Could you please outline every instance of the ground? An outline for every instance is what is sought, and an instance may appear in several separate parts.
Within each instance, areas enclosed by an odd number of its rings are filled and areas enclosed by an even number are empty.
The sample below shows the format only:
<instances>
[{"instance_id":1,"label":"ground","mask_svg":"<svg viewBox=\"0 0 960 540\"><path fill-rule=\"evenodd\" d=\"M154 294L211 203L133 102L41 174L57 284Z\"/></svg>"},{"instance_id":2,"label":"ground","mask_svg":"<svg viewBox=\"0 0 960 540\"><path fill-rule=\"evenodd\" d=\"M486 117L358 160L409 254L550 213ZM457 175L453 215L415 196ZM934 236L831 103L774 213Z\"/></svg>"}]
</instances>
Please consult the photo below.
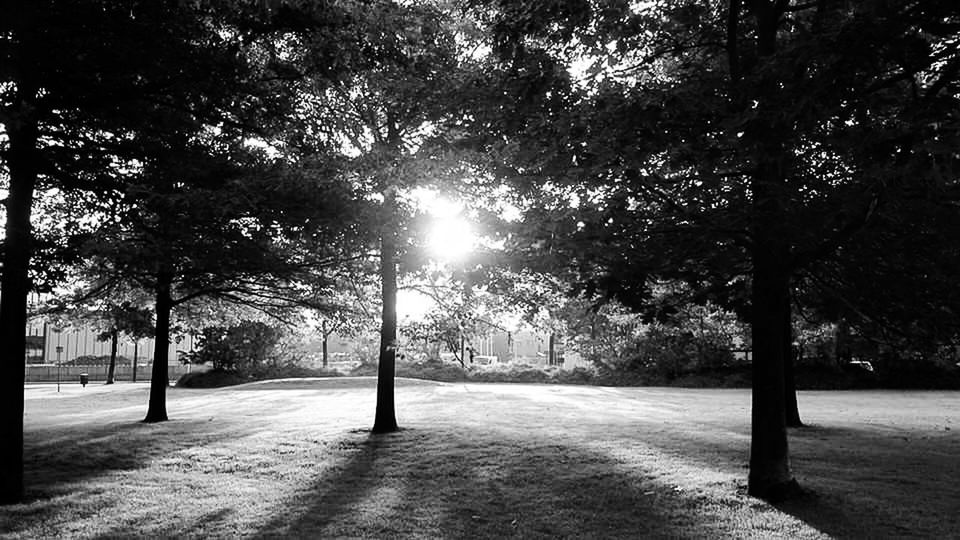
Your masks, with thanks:
<instances>
[{"instance_id":1,"label":"ground","mask_svg":"<svg viewBox=\"0 0 960 540\"><path fill-rule=\"evenodd\" d=\"M399 433L374 436L367 431L373 419L374 380L366 378L266 382L213 390L169 389L170 422L143 425L148 389L144 384L90 385L30 385L26 393L28 503L0 508L0 537L178 537L541 538L605 538L678 537L698 538L949 537L960 532L960 392L805 392L800 395L801 412L811 427L790 431L794 473L812 495L778 508L745 495L749 439L749 395L748 391L493 384L446 384L407 380L397 381Z\"/></svg>"}]
</instances>

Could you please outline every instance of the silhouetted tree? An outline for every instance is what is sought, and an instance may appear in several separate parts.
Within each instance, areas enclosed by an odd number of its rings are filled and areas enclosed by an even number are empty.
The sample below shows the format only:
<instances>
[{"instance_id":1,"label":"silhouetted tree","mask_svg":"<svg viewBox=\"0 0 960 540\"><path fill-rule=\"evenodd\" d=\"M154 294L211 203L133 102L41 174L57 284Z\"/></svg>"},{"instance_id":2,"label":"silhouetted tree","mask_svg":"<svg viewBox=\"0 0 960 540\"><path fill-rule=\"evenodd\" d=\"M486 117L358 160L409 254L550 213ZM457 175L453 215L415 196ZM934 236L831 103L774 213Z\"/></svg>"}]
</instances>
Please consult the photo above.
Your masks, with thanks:
<instances>
[{"instance_id":1,"label":"silhouetted tree","mask_svg":"<svg viewBox=\"0 0 960 540\"><path fill-rule=\"evenodd\" d=\"M708 292L713 283L746 293L753 348L753 401L749 493L774 500L797 490L790 468L786 429L786 388L791 290L799 273L833 255L873 222L893 187L910 181L925 185L951 179L955 160L941 143L956 140L957 75L960 57L956 48L958 7L950 2L796 2L789 0L702 2L597 3L572 0L530 5L524 2L497 2L487 20L498 36L493 45L508 63L502 88L521 86L524 100L498 121L490 117L496 135L514 139L504 144L491 138L487 144L504 158L499 174L514 179L533 210L528 213L535 249L582 278L585 287L636 305L644 303L651 279L680 279ZM579 75L567 69L576 60L589 62ZM546 186L539 194L529 185Z\"/></svg>"}]
</instances>

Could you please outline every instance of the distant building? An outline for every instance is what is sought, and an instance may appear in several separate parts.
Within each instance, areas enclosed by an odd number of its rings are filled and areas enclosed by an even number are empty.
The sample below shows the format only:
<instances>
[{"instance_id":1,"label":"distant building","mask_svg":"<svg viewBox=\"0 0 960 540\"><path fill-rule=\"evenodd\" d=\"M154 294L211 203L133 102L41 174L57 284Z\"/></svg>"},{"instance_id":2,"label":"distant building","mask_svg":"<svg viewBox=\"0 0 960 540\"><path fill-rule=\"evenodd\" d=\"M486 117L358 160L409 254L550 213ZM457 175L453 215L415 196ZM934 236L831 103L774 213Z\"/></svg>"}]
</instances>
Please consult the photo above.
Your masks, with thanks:
<instances>
[{"instance_id":1,"label":"distant building","mask_svg":"<svg viewBox=\"0 0 960 540\"><path fill-rule=\"evenodd\" d=\"M549 357L550 347L550 333L531 330L519 330L513 332L501 331L494 332L485 337L471 341L477 355L496 357L499 362L535 365L553 365L566 368L585 366L589 364L578 352L567 348L563 336L554 333L554 355L552 362Z\"/></svg>"},{"instance_id":2,"label":"distant building","mask_svg":"<svg viewBox=\"0 0 960 540\"><path fill-rule=\"evenodd\" d=\"M75 363L76 359L84 357L101 357L110 355L111 340L101 341L97 339L98 331L88 328L57 329L49 323L35 322L27 325L27 335L26 364L35 365L66 363ZM154 344L153 338L140 339L136 343L127 337L121 335L118 345L118 355L133 360L135 356L138 362L145 363L152 361ZM194 350L194 337L190 335L176 337L169 347L168 361L175 363L181 353Z\"/></svg>"}]
</instances>

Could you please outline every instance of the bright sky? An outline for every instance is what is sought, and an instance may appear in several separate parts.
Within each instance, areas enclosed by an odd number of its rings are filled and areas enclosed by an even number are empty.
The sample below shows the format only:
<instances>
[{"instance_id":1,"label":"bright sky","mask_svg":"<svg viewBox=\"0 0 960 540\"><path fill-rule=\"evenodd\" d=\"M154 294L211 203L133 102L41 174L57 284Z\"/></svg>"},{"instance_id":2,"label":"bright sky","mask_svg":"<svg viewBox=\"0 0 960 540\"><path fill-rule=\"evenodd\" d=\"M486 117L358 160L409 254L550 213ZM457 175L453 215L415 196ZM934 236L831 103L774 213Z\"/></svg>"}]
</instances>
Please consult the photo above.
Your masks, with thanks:
<instances>
[{"instance_id":1,"label":"bright sky","mask_svg":"<svg viewBox=\"0 0 960 540\"><path fill-rule=\"evenodd\" d=\"M427 235L427 248L432 259L439 263L452 263L461 260L475 248L478 239L469 221L464 217L462 205L446 200L438 200L433 208L428 210L431 215L431 222L430 229Z\"/></svg>"},{"instance_id":2,"label":"bright sky","mask_svg":"<svg viewBox=\"0 0 960 540\"><path fill-rule=\"evenodd\" d=\"M409 289L400 289L397 294L397 313L398 319L401 323L406 320L417 321L423 319L426 314L436 306L436 302L431 298L415 290Z\"/></svg>"},{"instance_id":3,"label":"bright sky","mask_svg":"<svg viewBox=\"0 0 960 540\"><path fill-rule=\"evenodd\" d=\"M418 203L430 216L430 227L426 236L428 253L434 262L440 265L459 262L474 249L478 242L478 237L465 214L466 210L463 203L443 196L432 190L426 189L416 189L413 194ZM398 293L398 316L400 320L407 318L416 320L421 318L437 304L433 299L417 291L402 288Z\"/></svg>"}]
</instances>

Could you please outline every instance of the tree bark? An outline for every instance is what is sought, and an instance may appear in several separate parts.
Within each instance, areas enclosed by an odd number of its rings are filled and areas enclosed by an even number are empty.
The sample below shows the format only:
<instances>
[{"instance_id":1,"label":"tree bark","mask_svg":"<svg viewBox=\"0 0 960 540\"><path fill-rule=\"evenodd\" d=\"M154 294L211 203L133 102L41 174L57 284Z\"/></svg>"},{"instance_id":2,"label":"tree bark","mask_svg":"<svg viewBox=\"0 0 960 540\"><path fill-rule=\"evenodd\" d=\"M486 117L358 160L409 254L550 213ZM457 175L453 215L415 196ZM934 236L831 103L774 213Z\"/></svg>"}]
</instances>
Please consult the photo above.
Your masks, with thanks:
<instances>
[{"instance_id":1,"label":"tree bark","mask_svg":"<svg viewBox=\"0 0 960 540\"><path fill-rule=\"evenodd\" d=\"M396 255L397 250L394 214L395 196L389 192L385 195L384 206L385 220L381 234L381 247L382 313L377 388L377 399L374 425L371 432L378 433L394 432L399 429L396 421L394 388L397 332L397 278Z\"/></svg>"},{"instance_id":2,"label":"tree bark","mask_svg":"<svg viewBox=\"0 0 960 540\"><path fill-rule=\"evenodd\" d=\"M551 331L548 338L548 365L552 366L556 364L555 353L555 334Z\"/></svg>"},{"instance_id":3,"label":"tree bark","mask_svg":"<svg viewBox=\"0 0 960 540\"><path fill-rule=\"evenodd\" d=\"M30 220L34 191L37 179L36 146L39 136L38 125L28 112L31 108L27 100L21 98L18 117L6 125L8 143L6 159L8 168L9 186L6 202L6 218L4 248L2 252L2 278L0 282L0 387L0 504L12 504L22 501L24 496L23 457L23 428L27 306L27 297L30 288L28 270L31 253L32 228Z\"/></svg>"},{"instance_id":4,"label":"tree bark","mask_svg":"<svg viewBox=\"0 0 960 540\"><path fill-rule=\"evenodd\" d=\"M168 363L170 328L170 318L173 306L172 295L172 278L169 273L161 272L157 275L156 296L156 328L153 364L152 368L148 409L144 422L159 422L168 420L166 405L166 392L168 384Z\"/></svg>"},{"instance_id":5,"label":"tree bark","mask_svg":"<svg viewBox=\"0 0 960 540\"><path fill-rule=\"evenodd\" d=\"M751 446L748 494L762 499L776 501L791 497L800 490L791 473L786 424L786 385L785 362L790 345L785 328L790 319L791 252L785 205L790 201L787 182L790 153L783 140L790 137L790 126L783 124L775 102L769 98L777 94L782 81L775 76L761 78L752 90L757 104L756 119L747 130L746 136L752 141L755 168L751 180L751 260L752 264L751 321L753 347L752 376ZM755 2L752 15L756 20L756 48L759 59L771 58L776 52L777 31L782 7L779 2Z\"/></svg>"},{"instance_id":6,"label":"tree bark","mask_svg":"<svg viewBox=\"0 0 960 540\"><path fill-rule=\"evenodd\" d=\"M796 485L790 470L785 411L785 391L784 354L785 348L782 322L789 310L785 298L789 295L788 274L780 266L779 258L775 252L767 252L763 249L771 246L757 246L753 258L752 324L753 358L751 454L748 487L749 494L767 500L783 499Z\"/></svg>"},{"instance_id":7,"label":"tree bark","mask_svg":"<svg viewBox=\"0 0 960 540\"><path fill-rule=\"evenodd\" d=\"M752 373L752 422L750 468L747 493L762 499L777 500L789 497L798 487L791 474L786 425L786 379L785 366L790 346L788 327L790 319L790 246L784 222L783 192L785 177L783 147L775 143L760 143L756 157L756 171L751 183L752 199L751 254L752 264L751 323L753 350Z\"/></svg>"},{"instance_id":8,"label":"tree bark","mask_svg":"<svg viewBox=\"0 0 960 540\"><path fill-rule=\"evenodd\" d=\"M115 372L117 356L119 333L117 330L113 330L111 334L111 353L107 376L105 384L114 384L115 380Z\"/></svg>"},{"instance_id":9,"label":"tree bark","mask_svg":"<svg viewBox=\"0 0 960 540\"><path fill-rule=\"evenodd\" d=\"M325 370L328 366L328 340L329 334L327 330L327 321L322 321L322 366Z\"/></svg>"}]
</instances>

